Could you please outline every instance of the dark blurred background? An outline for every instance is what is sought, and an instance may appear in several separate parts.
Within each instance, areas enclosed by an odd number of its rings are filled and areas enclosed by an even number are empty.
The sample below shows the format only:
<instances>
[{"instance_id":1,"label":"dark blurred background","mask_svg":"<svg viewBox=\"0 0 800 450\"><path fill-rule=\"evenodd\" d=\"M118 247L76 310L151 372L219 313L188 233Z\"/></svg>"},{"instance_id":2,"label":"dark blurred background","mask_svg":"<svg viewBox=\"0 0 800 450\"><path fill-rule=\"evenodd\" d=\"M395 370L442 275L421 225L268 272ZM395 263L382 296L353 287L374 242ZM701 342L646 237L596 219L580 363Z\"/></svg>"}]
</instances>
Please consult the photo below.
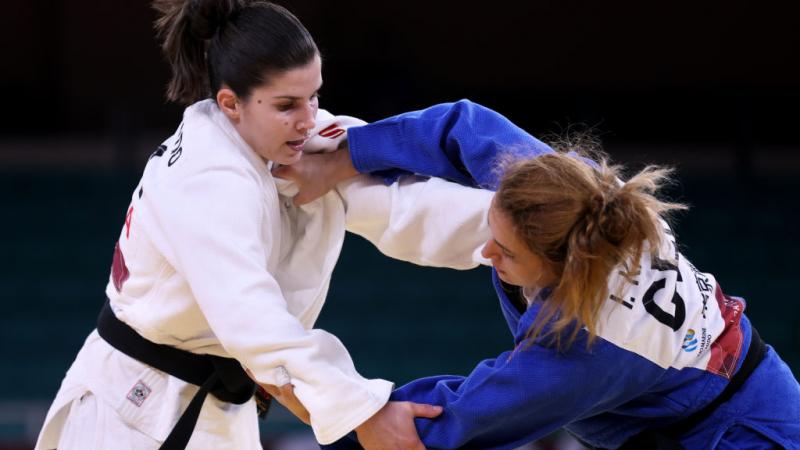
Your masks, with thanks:
<instances>
[{"instance_id":1,"label":"dark blurred background","mask_svg":"<svg viewBox=\"0 0 800 450\"><path fill-rule=\"evenodd\" d=\"M797 276L793 266L798 250L800 143L797 127L800 92L800 3L788 1L629 2L547 1L439 2L315 1L281 1L307 25L325 55L322 106L330 111L372 120L439 102L468 98L500 111L536 136L559 135L572 128L593 128L614 160L638 168L647 162L668 163L679 170L671 198L692 204L692 210L679 216L676 228L685 254L702 270L714 273L727 292L748 299L748 314L767 340L800 375L800 302L795 296ZM2 370L0 374L0 448L29 448L66 369L90 330L103 299L114 242L122 225L131 192L149 154L180 122L181 108L164 102L164 90L169 74L152 31L153 13L146 1L9 0L0 19L0 89L6 101L0 124L0 250L0 275ZM348 237L319 326L342 337L362 374L405 382L420 376L439 373L467 373L476 362L506 348L510 341L485 269L464 272L418 268L386 259L358 237ZM301 426L280 409L262 429L266 448L312 448Z\"/></svg>"}]
</instances>

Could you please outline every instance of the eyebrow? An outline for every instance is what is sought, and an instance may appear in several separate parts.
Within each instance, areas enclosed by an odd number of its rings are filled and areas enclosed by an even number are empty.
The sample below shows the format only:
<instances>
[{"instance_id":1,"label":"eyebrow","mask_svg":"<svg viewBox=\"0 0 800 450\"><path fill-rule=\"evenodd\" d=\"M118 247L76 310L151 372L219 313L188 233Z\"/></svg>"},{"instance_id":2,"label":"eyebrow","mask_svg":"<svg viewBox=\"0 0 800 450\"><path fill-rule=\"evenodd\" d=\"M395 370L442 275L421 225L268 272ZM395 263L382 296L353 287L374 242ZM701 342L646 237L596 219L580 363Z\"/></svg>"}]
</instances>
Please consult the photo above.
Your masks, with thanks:
<instances>
[{"instance_id":1,"label":"eyebrow","mask_svg":"<svg viewBox=\"0 0 800 450\"><path fill-rule=\"evenodd\" d=\"M284 95L280 95L282 96L275 96L271 98L275 99L279 99L298 100L302 98L303 97ZM316 89L314 93L318 94L322 87L321 83L320 86Z\"/></svg>"},{"instance_id":2,"label":"eyebrow","mask_svg":"<svg viewBox=\"0 0 800 450\"><path fill-rule=\"evenodd\" d=\"M497 245L506 253L510 256L514 256L514 253L511 251L505 246L499 242L496 238L492 237L492 239L495 243ZM487 216L487 225L490 225L490 219L488 213Z\"/></svg>"}]
</instances>

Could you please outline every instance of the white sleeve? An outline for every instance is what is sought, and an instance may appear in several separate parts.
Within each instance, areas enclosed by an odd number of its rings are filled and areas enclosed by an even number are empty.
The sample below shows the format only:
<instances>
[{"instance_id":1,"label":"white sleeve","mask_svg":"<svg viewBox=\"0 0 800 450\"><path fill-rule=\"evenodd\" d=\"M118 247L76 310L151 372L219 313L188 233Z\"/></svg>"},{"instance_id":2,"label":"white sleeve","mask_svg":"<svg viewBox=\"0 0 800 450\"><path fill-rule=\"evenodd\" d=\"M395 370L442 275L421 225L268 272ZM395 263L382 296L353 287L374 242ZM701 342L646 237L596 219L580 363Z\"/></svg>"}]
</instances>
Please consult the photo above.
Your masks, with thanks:
<instances>
[{"instance_id":1,"label":"white sleeve","mask_svg":"<svg viewBox=\"0 0 800 450\"><path fill-rule=\"evenodd\" d=\"M153 202L153 217L163 238L164 254L179 273L186 279L210 329L228 353L253 372L259 383L284 384L287 380L283 367L290 375L297 396L308 410L317 439L324 444L337 440L369 418L385 404L391 392L392 384L384 380L366 380L356 372L347 350L333 335L321 330L308 330L289 312L280 287L267 269L267 260L274 244L266 231L271 228L264 222L264 193L248 175L226 168L215 168L187 177L159 193L160 197Z\"/></svg>"},{"instance_id":2,"label":"white sleeve","mask_svg":"<svg viewBox=\"0 0 800 450\"><path fill-rule=\"evenodd\" d=\"M407 261L420 265L465 269L473 268L480 264L489 265L489 261L480 255L481 248L490 236L487 220L488 211L494 192L466 187L437 178L427 179L415 176L406 176L388 187L377 179L364 174L340 184L337 188L345 201L346 209L347 229L369 240L383 253L393 258Z\"/></svg>"}]
</instances>

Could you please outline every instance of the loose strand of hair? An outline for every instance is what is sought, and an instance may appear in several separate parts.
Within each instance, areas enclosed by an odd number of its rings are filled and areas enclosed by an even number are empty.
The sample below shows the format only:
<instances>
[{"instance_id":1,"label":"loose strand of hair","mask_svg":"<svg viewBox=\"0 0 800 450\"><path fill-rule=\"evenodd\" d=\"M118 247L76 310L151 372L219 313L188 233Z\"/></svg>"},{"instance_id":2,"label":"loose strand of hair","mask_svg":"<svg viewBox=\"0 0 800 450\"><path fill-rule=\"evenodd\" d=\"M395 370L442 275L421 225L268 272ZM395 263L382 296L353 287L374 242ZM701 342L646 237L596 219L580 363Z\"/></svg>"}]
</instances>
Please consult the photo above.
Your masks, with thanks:
<instances>
[{"instance_id":1,"label":"loose strand of hair","mask_svg":"<svg viewBox=\"0 0 800 450\"><path fill-rule=\"evenodd\" d=\"M166 95L168 100L188 105L209 95L206 55L206 42L192 34L190 16L192 1L178 0L155 0L152 7L160 14L155 23L156 34L161 41L161 48L171 68L172 75L167 87Z\"/></svg>"}]
</instances>

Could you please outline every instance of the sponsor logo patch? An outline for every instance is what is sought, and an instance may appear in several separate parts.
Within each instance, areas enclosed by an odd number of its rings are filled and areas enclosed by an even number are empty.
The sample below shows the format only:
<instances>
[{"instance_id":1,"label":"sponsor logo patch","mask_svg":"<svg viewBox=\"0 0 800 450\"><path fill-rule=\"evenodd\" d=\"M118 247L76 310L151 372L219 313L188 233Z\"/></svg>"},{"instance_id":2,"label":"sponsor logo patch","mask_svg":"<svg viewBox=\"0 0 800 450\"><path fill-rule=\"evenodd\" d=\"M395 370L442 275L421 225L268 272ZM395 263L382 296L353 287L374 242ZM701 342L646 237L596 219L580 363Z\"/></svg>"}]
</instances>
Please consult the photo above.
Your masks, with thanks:
<instances>
[{"instance_id":1,"label":"sponsor logo patch","mask_svg":"<svg viewBox=\"0 0 800 450\"><path fill-rule=\"evenodd\" d=\"M683 340L682 349L687 352L691 352L697 349L698 344L698 340L695 336L695 332L693 329L689 329L686 334Z\"/></svg>"},{"instance_id":2,"label":"sponsor logo patch","mask_svg":"<svg viewBox=\"0 0 800 450\"><path fill-rule=\"evenodd\" d=\"M138 407L141 406L152 391L144 382L138 381L129 392L127 395L127 399L129 400Z\"/></svg>"},{"instance_id":3,"label":"sponsor logo patch","mask_svg":"<svg viewBox=\"0 0 800 450\"><path fill-rule=\"evenodd\" d=\"M337 123L334 123L319 132L319 136L330 139L334 139L340 136L345 133L345 130L339 127Z\"/></svg>"}]
</instances>

